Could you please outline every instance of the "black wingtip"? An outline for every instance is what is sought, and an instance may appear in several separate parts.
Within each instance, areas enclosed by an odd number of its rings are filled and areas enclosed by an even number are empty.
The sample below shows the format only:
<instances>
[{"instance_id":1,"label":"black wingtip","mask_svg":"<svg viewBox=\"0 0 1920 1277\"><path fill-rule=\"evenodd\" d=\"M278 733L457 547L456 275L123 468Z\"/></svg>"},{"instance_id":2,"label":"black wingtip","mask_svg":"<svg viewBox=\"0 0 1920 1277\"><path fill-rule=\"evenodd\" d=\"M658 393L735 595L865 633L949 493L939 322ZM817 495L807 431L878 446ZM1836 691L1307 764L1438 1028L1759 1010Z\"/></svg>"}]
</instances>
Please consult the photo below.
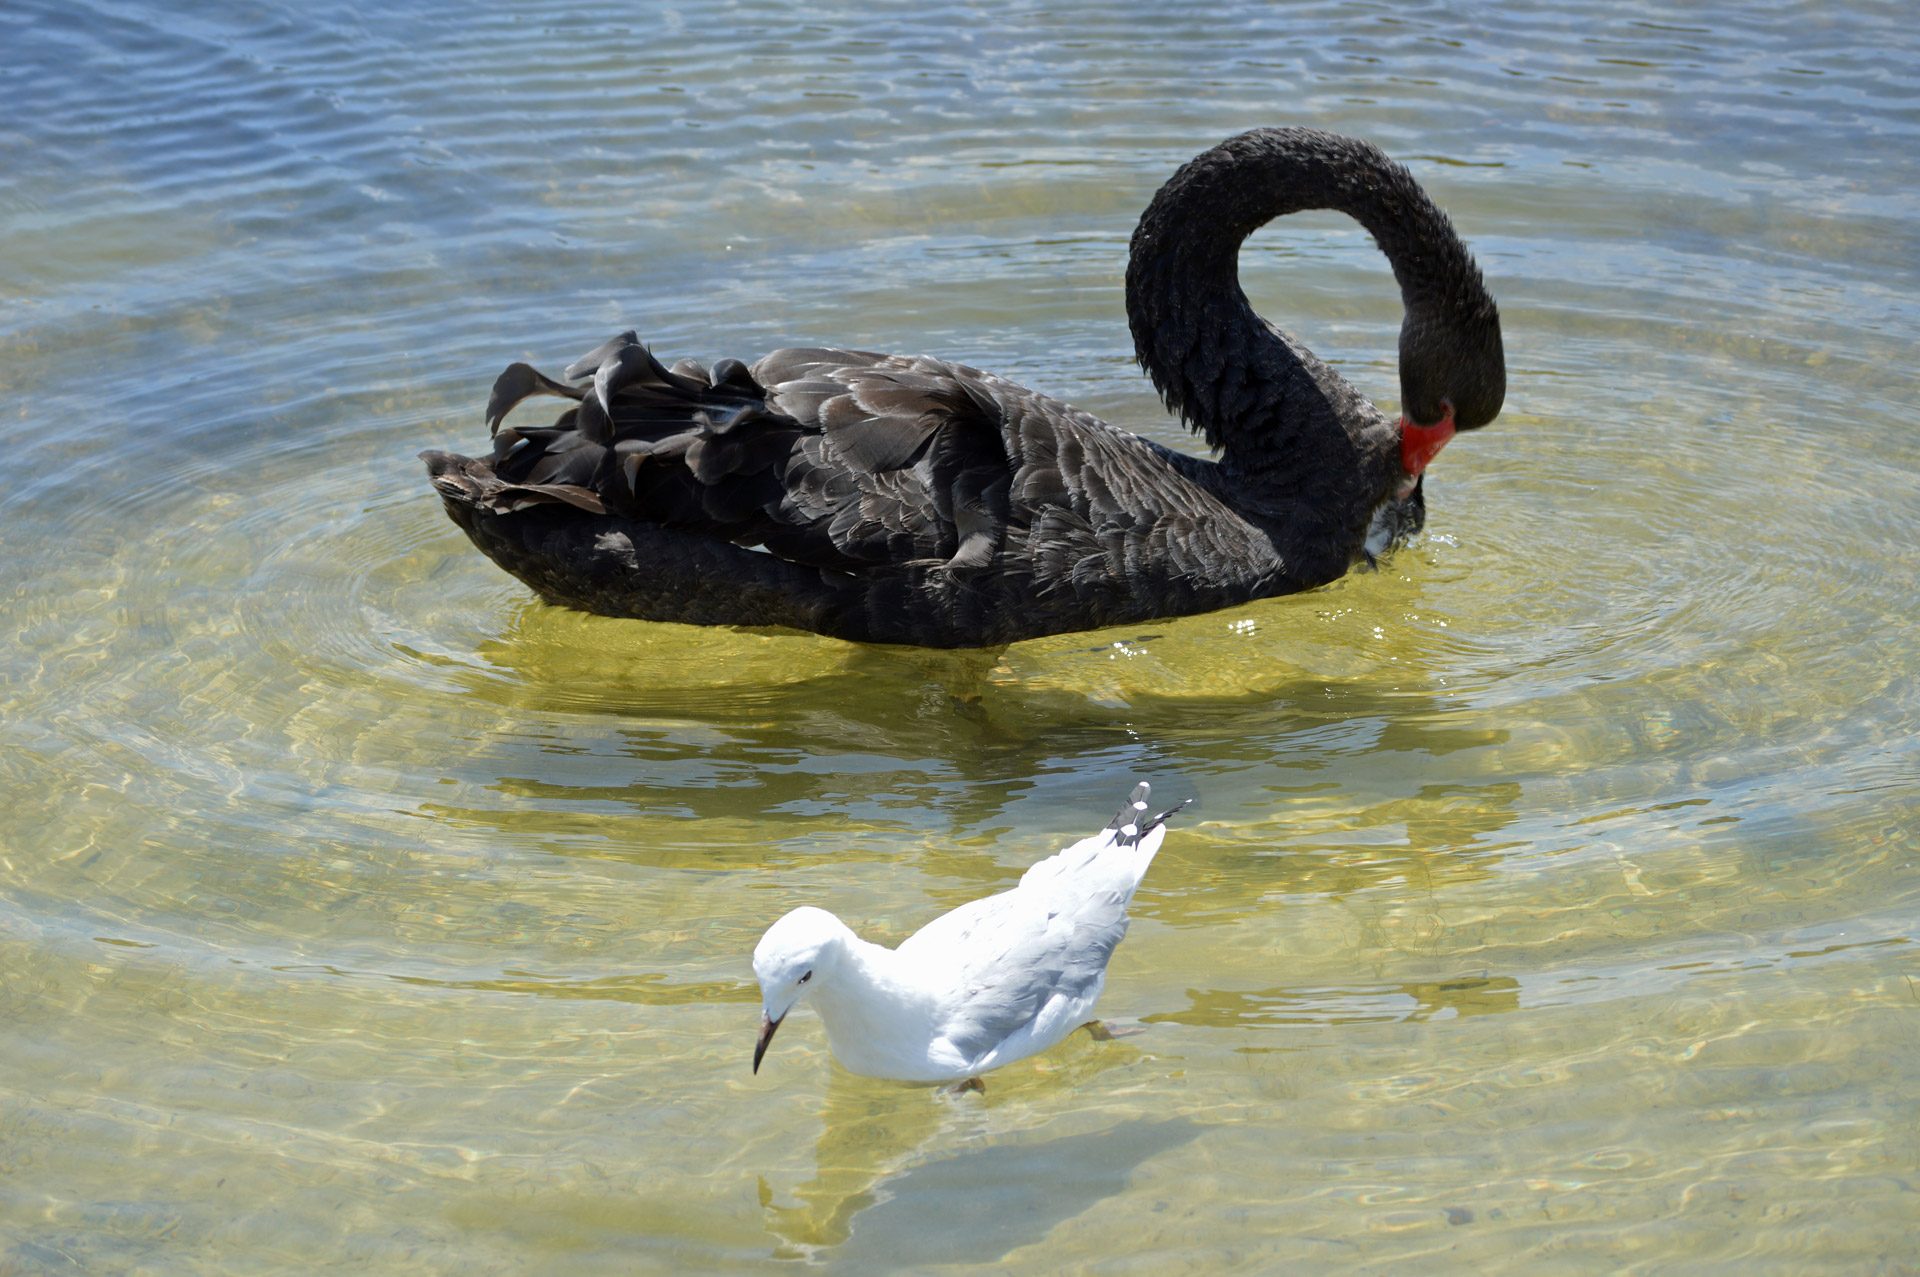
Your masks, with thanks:
<instances>
[{"instance_id":1,"label":"black wingtip","mask_svg":"<svg viewBox=\"0 0 1920 1277\"><path fill-rule=\"evenodd\" d=\"M1135 787L1127 802L1115 816L1107 828L1120 836L1115 840L1123 845L1136 846L1149 834L1177 813L1192 804L1193 799L1184 800L1154 816L1146 816L1150 786L1144 781Z\"/></svg>"},{"instance_id":2,"label":"black wingtip","mask_svg":"<svg viewBox=\"0 0 1920 1277\"><path fill-rule=\"evenodd\" d=\"M1147 800L1150 793L1150 785L1146 782L1140 782L1133 789L1126 803L1116 814L1107 827L1110 831L1117 831L1129 825L1137 825L1148 805Z\"/></svg>"},{"instance_id":3,"label":"black wingtip","mask_svg":"<svg viewBox=\"0 0 1920 1277\"><path fill-rule=\"evenodd\" d=\"M1171 817L1192 804L1194 799L1187 799L1165 810L1144 823L1139 833L1142 837L1164 824Z\"/></svg>"}]
</instances>

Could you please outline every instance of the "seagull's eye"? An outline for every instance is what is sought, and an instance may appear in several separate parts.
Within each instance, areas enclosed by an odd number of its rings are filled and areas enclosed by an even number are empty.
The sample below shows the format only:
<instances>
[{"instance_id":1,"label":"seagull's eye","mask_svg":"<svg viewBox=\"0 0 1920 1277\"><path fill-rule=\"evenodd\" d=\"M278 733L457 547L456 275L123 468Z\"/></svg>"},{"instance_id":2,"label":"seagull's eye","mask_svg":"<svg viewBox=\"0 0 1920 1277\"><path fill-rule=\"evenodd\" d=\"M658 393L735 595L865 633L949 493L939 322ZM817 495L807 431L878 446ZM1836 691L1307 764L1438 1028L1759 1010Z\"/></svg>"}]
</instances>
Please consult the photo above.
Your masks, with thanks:
<instances>
[{"instance_id":1,"label":"seagull's eye","mask_svg":"<svg viewBox=\"0 0 1920 1277\"><path fill-rule=\"evenodd\" d=\"M802 976L799 981L800 984L804 984L810 980L813 972L810 970Z\"/></svg>"}]
</instances>

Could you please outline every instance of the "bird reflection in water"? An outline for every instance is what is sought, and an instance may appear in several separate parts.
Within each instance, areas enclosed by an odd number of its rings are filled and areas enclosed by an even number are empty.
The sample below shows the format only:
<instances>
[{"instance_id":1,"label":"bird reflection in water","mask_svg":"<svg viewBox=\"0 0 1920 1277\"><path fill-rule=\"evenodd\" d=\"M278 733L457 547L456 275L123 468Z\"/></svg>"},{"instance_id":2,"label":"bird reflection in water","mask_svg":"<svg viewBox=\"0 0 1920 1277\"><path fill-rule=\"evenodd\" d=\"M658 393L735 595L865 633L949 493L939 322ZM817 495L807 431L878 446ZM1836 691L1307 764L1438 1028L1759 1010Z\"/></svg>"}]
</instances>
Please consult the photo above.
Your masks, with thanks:
<instances>
[{"instance_id":1,"label":"bird reflection in water","mask_svg":"<svg viewBox=\"0 0 1920 1277\"><path fill-rule=\"evenodd\" d=\"M1053 1114L1047 1099L1087 1089L1113 1093L1115 1073L1151 1065L1153 1057L1132 1046L1076 1035L1046 1059L1023 1062L997 1073L990 1095L938 1093L931 1103L926 1088L859 1077L836 1067L829 1083L811 1179L784 1193L762 1176L758 1187L767 1229L777 1241L774 1257L792 1259L831 1256L837 1268L891 1270L906 1265L995 1262L1017 1247L1033 1244L1058 1225L1122 1190L1138 1166L1197 1137L1206 1128L1183 1117L1126 1120L1097 1131L1042 1137Z\"/></svg>"}]
</instances>

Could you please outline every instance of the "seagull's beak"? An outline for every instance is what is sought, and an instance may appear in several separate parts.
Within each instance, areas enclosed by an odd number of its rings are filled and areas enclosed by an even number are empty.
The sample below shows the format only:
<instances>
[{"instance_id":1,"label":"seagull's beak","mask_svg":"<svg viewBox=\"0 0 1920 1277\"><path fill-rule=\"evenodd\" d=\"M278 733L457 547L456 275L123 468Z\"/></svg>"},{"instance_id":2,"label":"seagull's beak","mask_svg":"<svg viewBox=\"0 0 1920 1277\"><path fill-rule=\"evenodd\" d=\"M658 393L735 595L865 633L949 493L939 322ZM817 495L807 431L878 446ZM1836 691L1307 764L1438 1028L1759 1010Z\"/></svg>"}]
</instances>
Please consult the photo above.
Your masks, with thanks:
<instances>
[{"instance_id":1,"label":"seagull's beak","mask_svg":"<svg viewBox=\"0 0 1920 1277\"><path fill-rule=\"evenodd\" d=\"M784 1020L784 1015L779 1019L773 1019L764 1010L762 1022L753 1056L753 1072L756 1074L769 1045L776 1031Z\"/></svg>"}]
</instances>

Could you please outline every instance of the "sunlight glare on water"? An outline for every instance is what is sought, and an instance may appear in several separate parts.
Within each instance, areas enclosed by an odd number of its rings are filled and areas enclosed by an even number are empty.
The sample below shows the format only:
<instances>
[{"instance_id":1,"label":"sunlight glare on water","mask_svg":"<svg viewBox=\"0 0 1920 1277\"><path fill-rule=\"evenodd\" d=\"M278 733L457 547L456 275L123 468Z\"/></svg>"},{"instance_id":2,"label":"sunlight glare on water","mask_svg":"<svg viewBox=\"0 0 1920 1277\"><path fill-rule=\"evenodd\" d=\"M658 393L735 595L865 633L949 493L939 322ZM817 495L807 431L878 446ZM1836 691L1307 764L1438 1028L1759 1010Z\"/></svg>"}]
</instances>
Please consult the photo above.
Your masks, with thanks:
<instances>
[{"instance_id":1,"label":"sunlight glare on water","mask_svg":"<svg viewBox=\"0 0 1920 1277\"><path fill-rule=\"evenodd\" d=\"M548 5L142 4L25 0L0 14L0 359L6 394L0 538L0 1272L743 1271L808 1257L851 1272L939 1266L1233 1270L1908 1271L1920 1209L1920 753L1915 749L1920 455L1913 428L1920 53L1899 5L1718 6L1709 19L1635 5L1158 7L720 4L611 13ZM1169 445L1193 448L1133 364L1120 291L1133 220L1178 163L1241 128L1287 122L1365 135L1413 167L1469 240L1503 309L1509 364L1507 411L1434 465L1426 533L1370 574L1228 612L963 654L868 648L802 635L618 622L542 607L448 523L413 454L482 448L487 387L516 358L554 369L627 326L672 360L819 342L943 356L1006 374ZM754 1077L752 943L787 908L817 903L889 944L1099 825L1136 778L1192 798L1143 886L1100 1009L1129 1035L1071 1039L960 1097L845 1074L803 1011ZM1311 213L1263 229L1240 258L1249 297L1391 409L1399 306L1385 262L1355 224Z\"/></svg>"}]
</instances>

